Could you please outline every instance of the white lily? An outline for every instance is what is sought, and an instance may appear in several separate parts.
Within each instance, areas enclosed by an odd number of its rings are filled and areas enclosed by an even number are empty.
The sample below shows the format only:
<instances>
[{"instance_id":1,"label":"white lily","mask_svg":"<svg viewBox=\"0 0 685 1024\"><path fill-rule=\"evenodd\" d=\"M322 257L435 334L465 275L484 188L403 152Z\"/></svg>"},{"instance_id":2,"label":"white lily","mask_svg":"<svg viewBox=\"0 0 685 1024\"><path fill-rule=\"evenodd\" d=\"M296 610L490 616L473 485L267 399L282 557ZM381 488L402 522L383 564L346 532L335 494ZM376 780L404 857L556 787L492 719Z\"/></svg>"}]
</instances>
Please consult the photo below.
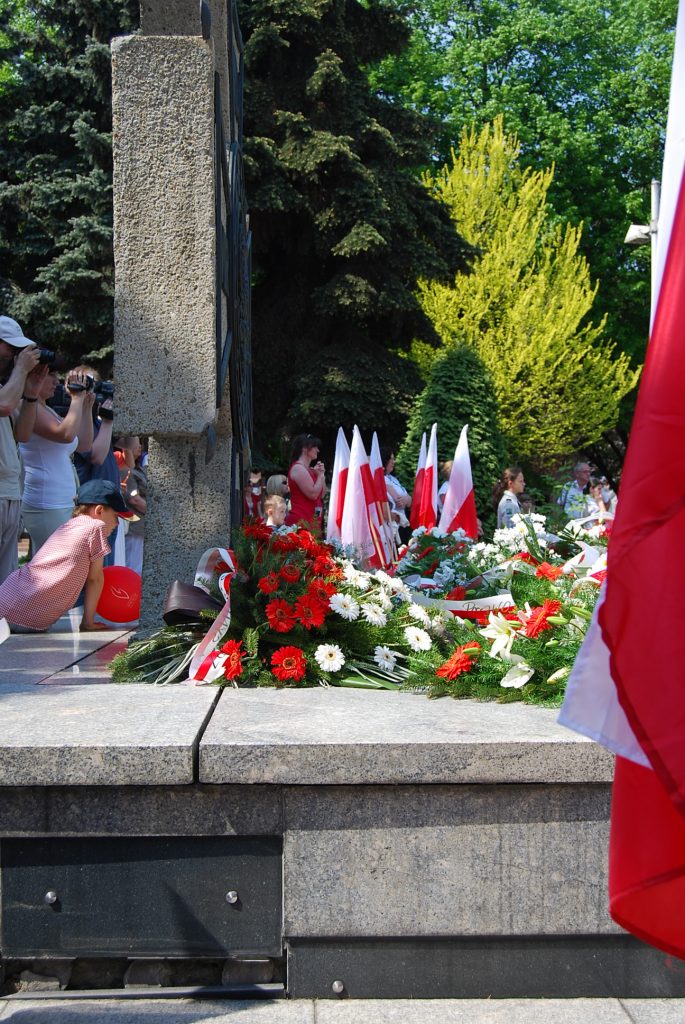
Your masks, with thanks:
<instances>
[{"instance_id":1,"label":"white lily","mask_svg":"<svg viewBox=\"0 0 685 1024\"><path fill-rule=\"evenodd\" d=\"M514 641L522 628L521 622L517 620L513 621L508 620L500 613L489 612L488 625L478 631L481 635L493 641L489 653L490 657L495 658L509 655Z\"/></svg>"},{"instance_id":2,"label":"white lily","mask_svg":"<svg viewBox=\"0 0 685 1024\"><path fill-rule=\"evenodd\" d=\"M527 663L523 657L519 655L509 654L505 661L513 665L500 681L502 687L522 688L527 683L534 673L535 670Z\"/></svg>"}]
</instances>

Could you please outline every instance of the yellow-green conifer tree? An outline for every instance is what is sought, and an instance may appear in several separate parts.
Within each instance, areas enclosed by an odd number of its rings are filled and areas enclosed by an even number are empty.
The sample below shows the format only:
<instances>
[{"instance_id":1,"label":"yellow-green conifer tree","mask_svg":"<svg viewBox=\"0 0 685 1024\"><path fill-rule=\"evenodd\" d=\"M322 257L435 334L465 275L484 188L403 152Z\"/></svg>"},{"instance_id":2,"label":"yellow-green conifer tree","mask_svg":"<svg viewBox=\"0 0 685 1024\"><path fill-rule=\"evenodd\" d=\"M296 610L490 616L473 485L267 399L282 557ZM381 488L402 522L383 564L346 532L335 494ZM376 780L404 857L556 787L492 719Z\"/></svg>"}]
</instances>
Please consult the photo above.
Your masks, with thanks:
<instances>
[{"instance_id":1,"label":"yellow-green conifer tree","mask_svg":"<svg viewBox=\"0 0 685 1024\"><path fill-rule=\"evenodd\" d=\"M501 117L478 132L473 128L463 130L458 151L439 173L425 176L424 185L447 204L462 236L479 250L470 274L458 274L452 286L426 281L420 283L420 301L446 348L465 342L474 348L492 376L504 431L512 455L543 465L595 441L617 422L620 399L635 385L638 374L604 335L604 320L595 325L588 319L596 293L585 258L578 252L582 228L554 222L546 198L555 170L534 171L520 167L518 139L504 131ZM425 375L436 351L417 344L413 355Z\"/></svg>"}]
</instances>

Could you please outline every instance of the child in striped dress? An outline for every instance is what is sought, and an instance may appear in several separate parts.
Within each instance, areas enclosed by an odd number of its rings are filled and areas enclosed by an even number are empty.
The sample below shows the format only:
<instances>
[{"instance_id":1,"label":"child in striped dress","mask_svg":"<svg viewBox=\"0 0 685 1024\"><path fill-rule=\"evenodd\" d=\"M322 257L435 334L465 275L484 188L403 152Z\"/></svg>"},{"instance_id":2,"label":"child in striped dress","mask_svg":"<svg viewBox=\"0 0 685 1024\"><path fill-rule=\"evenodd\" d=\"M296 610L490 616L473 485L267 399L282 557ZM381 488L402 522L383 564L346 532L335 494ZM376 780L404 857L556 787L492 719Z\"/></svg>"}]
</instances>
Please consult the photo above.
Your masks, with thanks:
<instances>
[{"instance_id":1,"label":"child in striped dress","mask_svg":"<svg viewBox=\"0 0 685 1024\"><path fill-rule=\"evenodd\" d=\"M76 508L71 519L56 530L43 545L31 561L11 574L0 587L0 621L4 618L8 623L36 630L45 630L72 607L85 585L83 616L80 627L81 631L94 631L108 628L95 621L95 612L104 585L103 558L110 550L107 539L117 526L118 518L132 519L137 518L128 508L117 486L107 480L91 480L79 489Z\"/></svg>"}]
</instances>

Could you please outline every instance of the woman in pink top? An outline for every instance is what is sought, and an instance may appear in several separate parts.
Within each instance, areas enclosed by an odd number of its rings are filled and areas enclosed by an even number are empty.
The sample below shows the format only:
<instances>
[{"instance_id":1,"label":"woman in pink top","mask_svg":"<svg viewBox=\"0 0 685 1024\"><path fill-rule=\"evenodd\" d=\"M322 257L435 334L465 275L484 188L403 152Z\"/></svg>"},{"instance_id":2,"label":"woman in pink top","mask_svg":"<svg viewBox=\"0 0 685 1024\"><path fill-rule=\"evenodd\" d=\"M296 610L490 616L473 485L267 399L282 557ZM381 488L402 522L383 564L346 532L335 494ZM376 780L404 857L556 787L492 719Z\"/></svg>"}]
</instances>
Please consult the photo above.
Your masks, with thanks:
<instances>
[{"instance_id":1,"label":"woman in pink top","mask_svg":"<svg viewBox=\"0 0 685 1024\"><path fill-rule=\"evenodd\" d=\"M303 521L320 532L323 508L323 497L326 492L324 463L317 459L322 441L310 434L301 434L294 438L292 447L291 464L288 474L291 508L285 521L287 525L294 525Z\"/></svg>"},{"instance_id":2,"label":"woman in pink top","mask_svg":"<svg viewBox=\"0 0 685 1024\"><path fill-rule=\"evenodd\" d=\"M80 631L94 631L108 628L94 620L94 616L104 583L103 557L111 551L106 539L116 528L118 518L136 518L128 509L118 488L109 481L93 480L80 487L73 517L54 532L31 561L11 574L0 587L0 620L5 619L11 624L38 630L45 630L74 605L85 585L84 610Z\"/></svg>"}]
</instances>

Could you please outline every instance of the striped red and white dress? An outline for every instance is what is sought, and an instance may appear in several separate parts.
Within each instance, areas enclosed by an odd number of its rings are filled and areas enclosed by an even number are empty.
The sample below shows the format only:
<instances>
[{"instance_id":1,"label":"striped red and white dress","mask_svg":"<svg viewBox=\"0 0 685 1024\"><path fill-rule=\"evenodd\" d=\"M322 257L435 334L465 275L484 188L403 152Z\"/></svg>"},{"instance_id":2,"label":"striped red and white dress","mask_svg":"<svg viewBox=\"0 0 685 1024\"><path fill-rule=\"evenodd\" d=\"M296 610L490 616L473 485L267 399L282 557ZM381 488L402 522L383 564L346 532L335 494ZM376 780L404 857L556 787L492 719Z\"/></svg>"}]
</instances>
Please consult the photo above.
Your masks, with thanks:
<instances>
[{"instance_id":1,"label":"striped red and white dress","mask_svg":"<svg viewBox=\"0 0 685 1024\"><path fill-rule=\"evenodd\" d=\"M46 629L73 606L86 582L91 562L109 553L110 549L107 539L107 526L101 520L82 514L62 525L52 534L29 563L20 567L9 576L0 587L0 619L4 617L9 623L39 630Z\"/></svg>"}]
</instances>

